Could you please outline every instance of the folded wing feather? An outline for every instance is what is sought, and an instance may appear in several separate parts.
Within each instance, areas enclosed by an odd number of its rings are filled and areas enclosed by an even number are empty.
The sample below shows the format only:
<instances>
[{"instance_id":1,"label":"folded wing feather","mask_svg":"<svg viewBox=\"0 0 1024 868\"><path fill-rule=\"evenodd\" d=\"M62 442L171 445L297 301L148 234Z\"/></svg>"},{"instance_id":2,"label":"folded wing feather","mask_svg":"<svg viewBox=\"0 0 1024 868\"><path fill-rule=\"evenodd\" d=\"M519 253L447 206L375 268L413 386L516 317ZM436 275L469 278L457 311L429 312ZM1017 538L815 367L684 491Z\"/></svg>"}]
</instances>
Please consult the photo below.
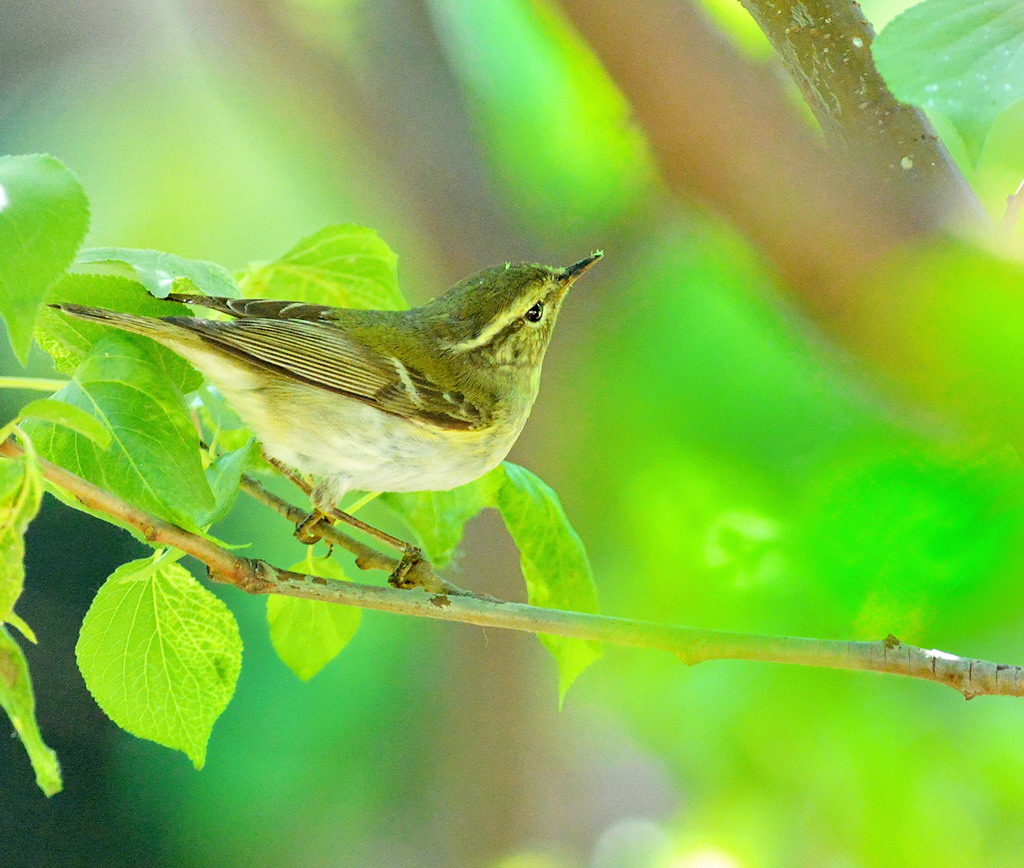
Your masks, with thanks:
<instances>
[{"instance_id":1,"label":"folded wing feather","mask_svg":"<svg viewBox=\"0 0 1024 868\"><path fill-rule=\"evenodd\" d=\"M346 336L342 329L325 323L296 318L273 319L259 318L215 321L183 317L167 318L202 337L205 341L255 365L283 374L293 380L360 400L385 412L430 426L453 430L473 430L483 426L484 420L479 409L460 392L444 388L398 358L382 354ZM206 304L214 299L203 299L203 306L222 307ZM228 310L238 316L251 315Z\"/></svg>"}]
</instances>

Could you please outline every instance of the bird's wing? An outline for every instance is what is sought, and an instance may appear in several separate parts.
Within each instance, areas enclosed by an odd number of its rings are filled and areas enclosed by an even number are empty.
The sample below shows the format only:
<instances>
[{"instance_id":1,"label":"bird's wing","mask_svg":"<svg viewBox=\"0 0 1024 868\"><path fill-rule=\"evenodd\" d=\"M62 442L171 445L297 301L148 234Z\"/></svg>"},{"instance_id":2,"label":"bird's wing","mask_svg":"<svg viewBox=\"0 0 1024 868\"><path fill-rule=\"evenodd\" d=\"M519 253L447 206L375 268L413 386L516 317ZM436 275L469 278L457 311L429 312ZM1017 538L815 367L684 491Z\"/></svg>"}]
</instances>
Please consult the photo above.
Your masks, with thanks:
<instances>
[{"instance_id":1,"label":"bird's wing","mask_svg":"<svg viewBox=\"0 0 1024 868\"><path fill-rule=\"evenodd\" d=\"M471 430L485 426L486 421L480 409L461 392L443 387L421 372L397 358L377 351L349 337L339 327L300 320L246 319L231 321L215 321L184 317L169 317L168 320L197 334L211 345L259 367L275 371L293 380L360 400L385 412L435 427L452 430Z\"/></svg>"},{"instance_id":2,"label":"bird's wing","mask_svg":"<svg viewBox=\"0 0 1024 868\"><path fill-rule=\"evenodd\" d=\"M275 320L296 320L319 321L336 309L329 306L309 303L268 299L259 299L216 297L192 294L171 293L167 296L168 300L191 305L203 307L236 317L254 317Z\"/></svg>"}]
</instances>

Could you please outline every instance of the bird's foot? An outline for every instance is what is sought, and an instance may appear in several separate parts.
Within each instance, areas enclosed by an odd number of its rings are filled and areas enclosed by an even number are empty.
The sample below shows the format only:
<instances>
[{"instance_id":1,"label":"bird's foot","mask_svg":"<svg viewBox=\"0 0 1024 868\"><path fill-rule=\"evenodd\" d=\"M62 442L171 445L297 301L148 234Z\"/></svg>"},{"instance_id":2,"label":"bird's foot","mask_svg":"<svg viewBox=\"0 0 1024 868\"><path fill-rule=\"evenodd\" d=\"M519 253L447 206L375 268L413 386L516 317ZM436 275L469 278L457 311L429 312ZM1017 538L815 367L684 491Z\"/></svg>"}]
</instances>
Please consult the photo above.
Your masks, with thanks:
<instances>
[{"instance_id":1,"label":"bird's foot","mask_svg":"<svg viewBox=\"0 0 1024 868\"><path fill-rule=\"evenodd\" d=\"M322 523L331 524L331 518L323 513L317 510L308 515L296 525L294 533L295 538L305 545L313 545L321 540L323 536L318 532L318 528Z\"/></svg>"},{"instance_id":2,"label":"bird's foot","mask_svg":"<svg viewBox=\"0 0 1024 868\"><path fill-rule=\"evenodd\" d=\"M400 561L388 579L390 585L396 588L407 589L417 587L418 583L409 576L412 570L424 560L422 551L418 547L406 544Z\"/></svg>"}]
</instances>

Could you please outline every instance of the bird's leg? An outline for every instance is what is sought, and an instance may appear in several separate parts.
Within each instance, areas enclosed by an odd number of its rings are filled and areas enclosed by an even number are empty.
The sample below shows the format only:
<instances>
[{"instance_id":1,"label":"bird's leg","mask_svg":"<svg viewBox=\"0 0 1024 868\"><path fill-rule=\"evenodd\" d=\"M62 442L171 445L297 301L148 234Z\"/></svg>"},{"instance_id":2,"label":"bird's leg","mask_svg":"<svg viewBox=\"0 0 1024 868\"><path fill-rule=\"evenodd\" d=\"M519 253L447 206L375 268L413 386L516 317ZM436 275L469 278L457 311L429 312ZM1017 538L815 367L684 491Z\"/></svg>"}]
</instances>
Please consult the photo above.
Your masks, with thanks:
<instances>
[{"instance_id":1,"label":"bird's leg","mask_svg":"<svg viewBox=\"0 0 1024 868\"><path fill-rule=\"evenodd\" d=\"M360 520L354 516L335 508L334 503L341 497L336 485L325 482L312 486L299 474L287 465L264 452L264 458L282 474L310 496L314 510L297 524L294 535L302 544L313 545L322 538L315 530L322 522L331 523L337 519L374 537L402 553L402 557L388 580L395 587L412 587L416 584L407 580L408 575L423 558L421 549Z\"/></svg>"},{"instance_id":2,"label":"bird's leg","mask_svg":"<svg viewBox=\"0 0 1024 868\"><path fill-rule=\"evenodd\" d=\"M264 460L273 467L286 478L302 490L305 494L310 495L314 490L314 486L310 483L298 472L288 465L268 453L265 448L261 448L261 453Z\"/></svg>"},{"instance_id":3,"label":"bird's leg","mask_svg":"<svg viewBox=\"0 0 1024 868\"><path fill-rule=\"evenodd\" d=\"M336 487L328 484L319 484L309 493L315 510L296 527L295 536L305 543L305 538L311 538L315 541L320 538L315 532L316 526L323 521L341 521L375 538L402 553L402 557L389 579L389 583L396 587L410 587L414 585L406 581L410 571L424 558L421 549L379 529L334 506Z\"/></svg>"},{"instance_id":4,"label":"bird's leg","mask_svg":"<svg viewBox=\"0 0 1024 868\"><path fill-rule=\"evenodd\" d=\"M370 535L401 552L402 556L389 578L389 583L396 588L411 588L417 586L417 582L409 577L415 567L424 560L421 549L368 524L350 514L337 509L334 504L344 495L337 485L323 481L314 486L291 467L270 455L263 449L263 458L310 497L314 510L296 525L294 535L303 544L312 545L321 540L317 527L324 522L329 524L336 520L342 521Z\"/></svg>"},{"instance_id":5,"label":"bird's leg","mask_svg":"<svg viewBox=\"0 0 1024 868\"><path fill-rule=\"evenodd\" d=\"M300 522L296 524L294 535L297 540L306 545L313 545L322 539L321 535L315 529L323 522L331 523L333 519L315 505L329 495L324 490L317 494L319 486L314 486L310 483L299 473L283 462L267 453L266 449L262 449L262 457L286 478L298 487L306 494L314 499L314 511L309 514ZM329 549L333 551L333 545L329 544Z\"/></svg>"}]
</instances>

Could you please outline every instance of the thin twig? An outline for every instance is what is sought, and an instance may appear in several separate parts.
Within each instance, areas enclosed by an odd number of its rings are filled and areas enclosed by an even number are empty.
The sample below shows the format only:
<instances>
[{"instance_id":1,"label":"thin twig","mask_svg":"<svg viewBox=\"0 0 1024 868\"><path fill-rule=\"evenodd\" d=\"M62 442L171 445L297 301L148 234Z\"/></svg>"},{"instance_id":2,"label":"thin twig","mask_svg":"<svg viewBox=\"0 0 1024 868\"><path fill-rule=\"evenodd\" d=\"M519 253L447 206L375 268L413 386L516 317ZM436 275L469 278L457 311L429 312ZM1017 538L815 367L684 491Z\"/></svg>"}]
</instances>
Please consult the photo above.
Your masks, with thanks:
<instances>
[{"instance_id":1,"label":"thin twig","mask_svg":"<svg viewBox=\"0 0 1024 868\"><path fill-rule=\"evenodd\" d=\"M154 516L50 462L39 459L40 470L47 479L74 495L82 504L139 530L149 541L183 550L206 565L213 579L234 585L250 593L273 593L395 613L535 633L542 633L670 651L688 665L715 659L740 659L842 669L874 671L916 678L950 686L969 699L981 695L1024 696L1024 667L999 664L906 645L892 636L878 642L850 642L717 631L639 621L469 597L458 597L336 581L277 569L265 562L248 560L223 549L209 539L193 534ZM0 456L22 456L23 450L10 438L0 444Z\"/></svg>"}]
</instances>

